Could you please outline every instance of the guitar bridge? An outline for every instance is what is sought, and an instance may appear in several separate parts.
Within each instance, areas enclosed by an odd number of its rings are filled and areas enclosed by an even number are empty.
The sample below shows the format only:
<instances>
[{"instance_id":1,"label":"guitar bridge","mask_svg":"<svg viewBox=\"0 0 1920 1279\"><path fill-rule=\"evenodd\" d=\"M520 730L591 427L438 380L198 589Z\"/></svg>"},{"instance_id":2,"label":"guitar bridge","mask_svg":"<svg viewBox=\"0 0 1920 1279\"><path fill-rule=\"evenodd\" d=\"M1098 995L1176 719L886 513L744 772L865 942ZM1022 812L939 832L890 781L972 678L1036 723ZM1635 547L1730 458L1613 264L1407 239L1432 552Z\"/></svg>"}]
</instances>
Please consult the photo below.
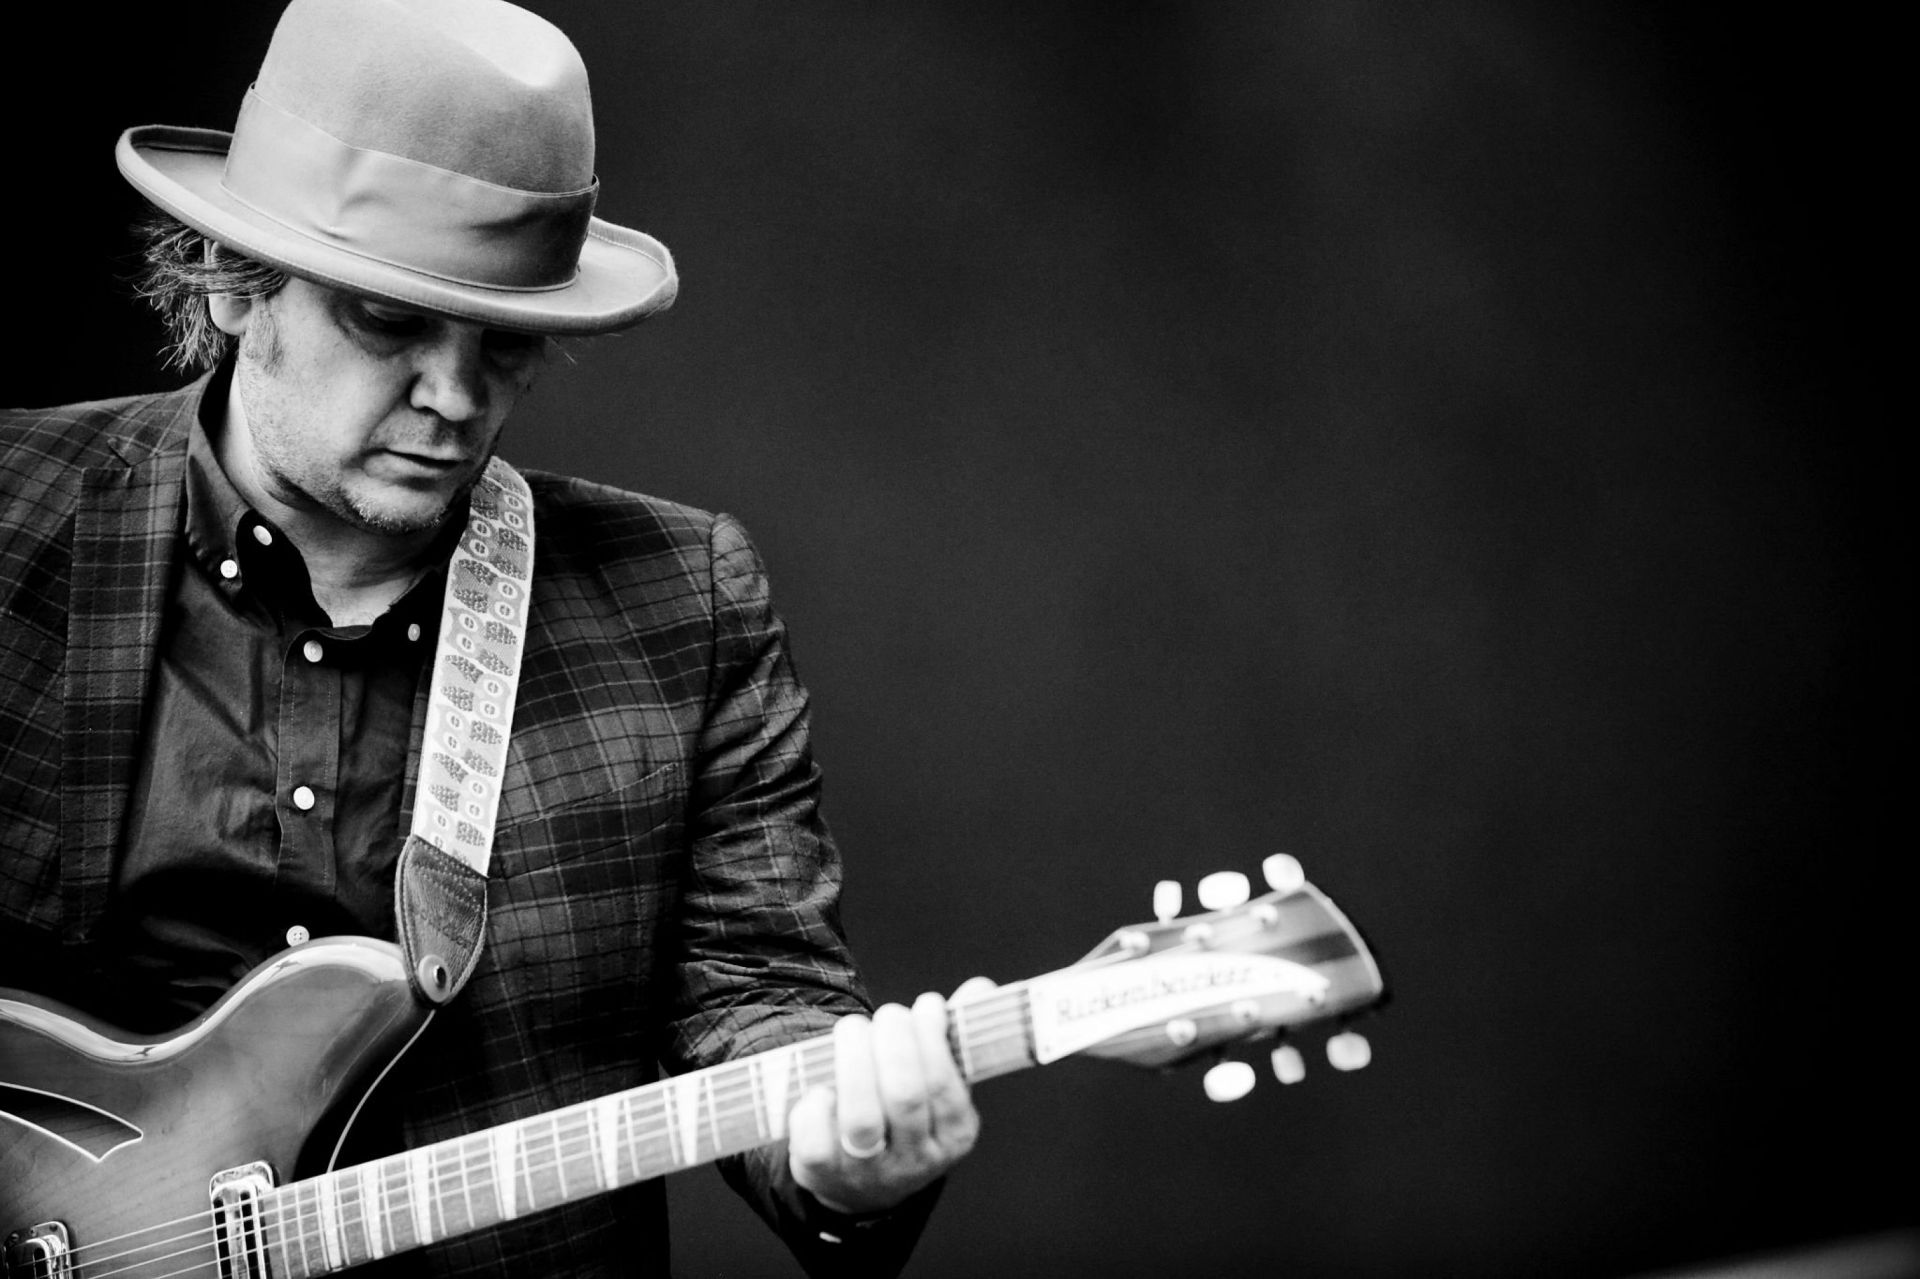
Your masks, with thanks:
<instances>
[{"instance_id":1,"label":"guitar bridge","mask_svg":"<svg viewBox=\"0 0 1920 1279\"><path fill-rule=\"evenodd\" d=\"M70 1275L70 1243L66 1227L58 1222L48 1222L8 1234L0 1258L0 1273L8 1279L63 1279Z\"/></svg>"},{"instance_id":2,"label":"guitar bridge","mask_svg":"<svg viewBox=\"0 0 1920 1279\"><path fill-rule=\"evenodd\" d=\"M220 1279L271 1279L262 1214L265 1195L273 1188L273 1173L267 1164L258 1162L217 1173L209 1183L218 1255Z\"/></svg>"}]
</instances>

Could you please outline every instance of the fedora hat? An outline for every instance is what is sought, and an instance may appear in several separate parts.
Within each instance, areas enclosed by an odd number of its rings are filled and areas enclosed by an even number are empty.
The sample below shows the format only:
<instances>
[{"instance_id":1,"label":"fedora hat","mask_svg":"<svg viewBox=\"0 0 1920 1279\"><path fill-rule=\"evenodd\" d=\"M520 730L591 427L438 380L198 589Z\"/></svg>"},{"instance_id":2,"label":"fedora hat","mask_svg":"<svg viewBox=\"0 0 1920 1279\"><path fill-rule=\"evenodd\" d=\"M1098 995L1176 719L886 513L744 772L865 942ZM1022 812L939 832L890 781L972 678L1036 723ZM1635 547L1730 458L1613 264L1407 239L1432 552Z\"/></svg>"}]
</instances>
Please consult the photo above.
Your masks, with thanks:
<instances>
[{"instance_id":1,"label":"fedora hat","mask_svg":"<svg viewBox=\"0 0 1920 1279\"><path fill-rule=\"evenodd\" d=\"M594 136L586 71L573 44L550 22L502 0L291 0L275 30L257 79L245 95L233 133L166 126L130 128L120 139L115 154L122 174L153 203L220 243L304 278L462 319L535 332L586 334L619 330L671 304L678 280L666 247L646 234L595 218Z\"/></svg>"}]
</instances>

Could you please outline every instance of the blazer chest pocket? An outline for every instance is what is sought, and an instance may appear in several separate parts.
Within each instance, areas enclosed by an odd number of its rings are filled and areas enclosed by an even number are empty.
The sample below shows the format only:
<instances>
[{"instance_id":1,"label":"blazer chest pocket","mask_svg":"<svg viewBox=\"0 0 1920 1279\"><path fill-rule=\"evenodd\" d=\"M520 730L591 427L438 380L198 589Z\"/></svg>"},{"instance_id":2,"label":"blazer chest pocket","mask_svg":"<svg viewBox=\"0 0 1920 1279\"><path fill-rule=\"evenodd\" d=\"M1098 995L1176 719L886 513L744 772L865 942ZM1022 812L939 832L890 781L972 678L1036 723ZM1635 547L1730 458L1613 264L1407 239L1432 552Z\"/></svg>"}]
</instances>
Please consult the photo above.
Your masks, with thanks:
<instances>
[{"instance_id":1,"label":"blazer chest pocket","mask_svg":"<svg viewBox=\"0 0 1920 1279\"><path fill-rule=\"evenodd\" d=\"M497 832L492 870L493 877L515 877L570 862L598 860L628 861L661 855L679 843L685 800L679 763L670 762L644 771L626 781L531 811Z\"/></svg>"},{"instance_id":2,"label":"blazer chest pocket","mask_svg":"<svg viewBox=\"0 0 1920 1279\"><path fill-rule=\"evenodd\" d=\"M685 791L681 766L671 762L603 793L573 798L499 832L490 869L488 941L467 997L477 1013L496 1008L563 1062L586 1047L578 1038L581 1028L639 1025L658 955L660 923L670 909L683 852Z\"/></svg>"}]
</instances>

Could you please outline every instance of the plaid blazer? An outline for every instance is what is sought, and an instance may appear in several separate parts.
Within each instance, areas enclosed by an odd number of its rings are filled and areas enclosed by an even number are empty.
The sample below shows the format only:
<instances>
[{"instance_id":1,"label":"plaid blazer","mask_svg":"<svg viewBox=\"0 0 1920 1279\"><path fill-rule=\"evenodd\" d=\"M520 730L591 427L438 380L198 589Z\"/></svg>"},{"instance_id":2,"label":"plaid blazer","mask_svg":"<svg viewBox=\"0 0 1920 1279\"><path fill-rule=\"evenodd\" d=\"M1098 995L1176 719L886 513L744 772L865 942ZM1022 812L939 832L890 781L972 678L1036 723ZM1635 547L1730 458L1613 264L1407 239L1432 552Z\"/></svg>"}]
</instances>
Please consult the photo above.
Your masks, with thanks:
<instances>
[{"instance_id":1,"label":"plaid blazer","mask_svg":"<svg viewBox=\"0 0 1920 1279\"><path fill-rule=\"evenodd\" d=\"M658 1072L708 1064L825 1030L839 1013L867 1006L837 921L840 861L817 811L819 777L808 746L808 713L757 556L733 519L537 471L528 475L535 499L537 544L533 602L490 878L488 943L471 982L403 1063L407 1143L434 1141L650 1081ZM180 557L185 441L207 379L174 393L0 415L0 985L31 986L4 970L34 956L84 961L106 910L137 760L163 602ZM656 1181L384 1264L439 1273L666 1274L668 1254L663 1183ZM770 1147L722 1169L814 1272L889 1273L899 1267L918 1232L918 1212L827 1242L786 1170L783 1149Z\"/></svg>"}]
</instances>

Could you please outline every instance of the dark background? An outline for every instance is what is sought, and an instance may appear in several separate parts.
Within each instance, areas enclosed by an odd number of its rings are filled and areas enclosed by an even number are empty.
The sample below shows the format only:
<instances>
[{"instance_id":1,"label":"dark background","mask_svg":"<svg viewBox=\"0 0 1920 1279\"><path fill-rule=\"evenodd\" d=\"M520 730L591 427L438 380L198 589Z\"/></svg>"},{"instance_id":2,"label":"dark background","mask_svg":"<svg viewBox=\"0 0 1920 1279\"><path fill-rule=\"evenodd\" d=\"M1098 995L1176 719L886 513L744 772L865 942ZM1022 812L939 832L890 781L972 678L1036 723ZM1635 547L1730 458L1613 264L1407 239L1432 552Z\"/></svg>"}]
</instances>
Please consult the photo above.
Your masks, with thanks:
<instances>
[{"instance_id":1,"label":"dark background","mask_svg":"<svg viewBox=\"0 0 1920 1279\"><path fill-rule=\"evenodd\" d=\"M1896 1045L1911 995L1903 821L1911 682L1899 600L1911 597L1880 350L1894 331L1892 152L1872 134L1885 109L1879 37L1817 10L1743 22L1658 6L1447 3L626 3L533 3L576 36L595 76L604 215L657 233L680 257L684 300L662 320L582 347L515 419L506 455L741 515L765 550L817 706L816 737L851 878L846 917L881 998L1059 966L1147 911L1150 886L1291 851L1371 936L1396 990L1368 1068L1213 1106L1197 1079L1078 1061L983 1086L984 1144L956 1177L912 1271L920 1275L1614 1276L1916 1225L1911 1054ZM159 388L155 323L126 298L126 228L139 207L111 167L117 130L141 122L228 126L279 6L229 3L126 10L57 5L10 38L12 338L0 403L34 404ZM680 1265L692 1275L786 1274L784 1256L705 1171L675 1180Z\"/></svg>"}]
</instances>

